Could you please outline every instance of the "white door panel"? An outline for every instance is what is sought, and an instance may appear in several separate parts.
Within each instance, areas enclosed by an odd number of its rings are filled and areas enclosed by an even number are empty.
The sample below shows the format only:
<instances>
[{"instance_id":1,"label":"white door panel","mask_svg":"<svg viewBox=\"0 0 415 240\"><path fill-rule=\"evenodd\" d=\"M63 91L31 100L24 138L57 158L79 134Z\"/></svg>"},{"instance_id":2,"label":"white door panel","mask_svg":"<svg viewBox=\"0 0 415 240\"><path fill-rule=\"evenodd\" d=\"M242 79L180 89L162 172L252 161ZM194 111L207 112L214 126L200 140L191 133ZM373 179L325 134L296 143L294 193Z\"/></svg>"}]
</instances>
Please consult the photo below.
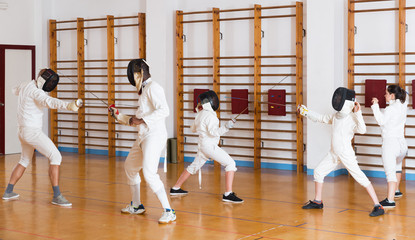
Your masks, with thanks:
<instances>
[{"instance_id":1,"label":"white door panel","mask_svg":"<svg viewBox=\"0 0 415 240\"><path fill-rule=\"evenodd\" d=\"M17 135L17 97L12 92L12 88L18 85L23 82L31 80L32 72L31 67L32 69L32 50L18 50L6 49L5 52L5 154L21 153L21 149L20 142Z\"/></svg>"}]
</instances>

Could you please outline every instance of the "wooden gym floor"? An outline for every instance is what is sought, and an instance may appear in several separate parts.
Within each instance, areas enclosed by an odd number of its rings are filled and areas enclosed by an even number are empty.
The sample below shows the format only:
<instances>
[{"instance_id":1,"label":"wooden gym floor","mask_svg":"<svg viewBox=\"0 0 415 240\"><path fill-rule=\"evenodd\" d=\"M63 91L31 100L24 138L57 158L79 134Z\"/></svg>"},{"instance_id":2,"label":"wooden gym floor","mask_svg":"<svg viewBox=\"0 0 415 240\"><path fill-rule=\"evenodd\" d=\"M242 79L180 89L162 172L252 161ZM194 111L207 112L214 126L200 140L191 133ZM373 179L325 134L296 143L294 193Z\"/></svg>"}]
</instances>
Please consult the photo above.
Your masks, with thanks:
<instances>
[{"instance_id":1,"label":"wooden gym floor","mask_svg":"<svg viewBox=\"0 0 415 240\"><path fill-rule=\"evenodd\" d=\"M48 161L42 156L38 155L34 164L30 165L22 178L15 187L15 191L21 195L20 199L11 201L0 201L0 239L164 239L243 239L247 240L262 239L415 239L415 182L409 181L403 183L401 189L405 196L397 202L396 210L388 210L384 216L373 218L368 216L372 206L371 200L363 188L347 176L327 177L323 193L325 206L324 210L302 210L301 206L314 195L314 184L311 177L304 174L298 175L293 171L263 169L255 172L252 168L239 167L234 183L234 191L246 201L241 204L222 203L221 196L224 190L224 172L210 165L203 166L203 189L198 189L198 177L193 175L183 187L190 192L188 196L180 197L171 197L171 203L177 214L176 223L160 226L157 221L162 211L161 206L149 187L142 181L142 199L147 211L144 215L124 215L119 210L130 202L130 194L123 168L123 157L111 161L105 156L62 153L63 157L60 186L64 196L74 204L71 208L58 207L51 204L52 192L48 175ZM20 154L0 156L0 190L2 195L13 168L18 161ZM167 174L163 173L160 163L159 172L167 190L172 186L183 169L183 165L169 164ZM373 178L372 180L380 200L386 196L386 179Z\"/></svg>"}]
</instances>

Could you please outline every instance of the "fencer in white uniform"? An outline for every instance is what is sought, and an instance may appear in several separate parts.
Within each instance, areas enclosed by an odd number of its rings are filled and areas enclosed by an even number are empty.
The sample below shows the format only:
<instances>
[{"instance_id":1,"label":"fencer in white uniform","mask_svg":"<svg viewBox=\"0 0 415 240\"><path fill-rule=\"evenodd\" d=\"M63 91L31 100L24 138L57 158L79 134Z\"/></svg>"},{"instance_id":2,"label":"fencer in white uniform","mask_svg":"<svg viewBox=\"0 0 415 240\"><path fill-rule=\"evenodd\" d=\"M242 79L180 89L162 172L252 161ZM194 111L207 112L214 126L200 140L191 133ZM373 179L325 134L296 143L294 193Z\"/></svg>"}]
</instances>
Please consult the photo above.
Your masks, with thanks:
<instances>
[{"instance_id":1,"label":"fencer in white uniform","mask_svg":"<svg viewBox=\"0 0 415 240\"><path fill-rule=\"evenodd\" d=\"M170 195L184 195L189 192L181 189L182 184L192 175L196 173L206 162L209 158L219 163L225 167L225 186L225 192L222 197L222 201L237 203L241 203L244 201L235 195L232 189L234 174L237 170L235 162L229 155L229 154L219 147L218 144L221 136L227 132L233 127L235 120L229 120L226 124L219 127L219 120L215 112L219 106L219 99L214 91L209 90L208 92L202 93L199 97L199 102L196 109L197 113L194 121L190 128L193 133L198 133L199 137L198 142L198 150L194 160L181 175L174 186L170 189Z\"/></svg>"},{"instance_id":2,"label":"fencer in white uniform","mask_svg":"<svg viewBox=\"0 0 415 240\"><path fill-rule=\"evenodd\" d=\"M374 189L371 183L359 167L351 142L356 132L362 134L366 133L366 126L362 114L359 103L355 101L355 91L344 88L338 88L333 95L332 103L333 107L337 112L334 114L328 114L322 115L309 110L303 105L299 106L298 111L300 114L315 122L320 122L332 125L332 135L330 151L314 170L314 178L316 190L315 195L315 199L310 201L303 206L303 209L323 209L322 196L322 191L324 179L341 161L355 180L367 190L373 201L375 206L369 216L378 216L384 214L384 211L378 200Z\"/></svg>"},{"instance_id":3,"label":"fencer in white uniform","mask_svg":"<svg viewBox=\"0 0 415 240\"><path fill-rule=\"evenodd\" d=\"M379 203L385 208L394 208L396 204L395 205L394 197L400 197L403 195L399 190L399 183L401 179L402 167L402 162L408 150L408 147L404 136L404 132L407 114L407 109L408 103L405 90L396 85L388 85L385 96L386 102L390 104L382 112L380 110L377 98L373 98L372 101L373 105L371 106L375 118L381 129L382 143L382 158L385 172L388 184L388 196Z\"/></svg>"},{"instance_id":4,"label":"fencer in white uniform","mask_svg":"<svg viewBox=\"0 0 415 240\"><path fill-rule=\"evenodd\" d=\"M125 169L132 196L132 202L120 211L124 213L135 214L143 214L145 210L140 198L140 178L139 171L143 168L143 174L146 181L152 190L157 196L161 203L164 210L158 223L168 223L176 220L176 216L175 212L171 207L163 184L157 172L161 153L165 147L167 140L167 133L165 120L169 115L169 108L165 96L163 88L156 82L152 81L148 65L144 59L135 59L130 62L127 71L128 78L131 84L136 87L139 94L138 109L133 117L121 114L115 107L110 107L110 110L119 123L130 126L135 126L138 131L137 139L134 143L124 164Z\"/></svg>"},{"instance_id":5,"label":"fencer in white uniform","mask_svg":"<svg viewBox=\"0 0 415 240\"><path fill-rule=\"evenodd\" d=\"M51 91L55 88L59 81L59 77L55 72L50 69L42 69L39 73L38 78L29 82L25 82L14 88L13 93L18 96L17 120L18 130L18 136L21 143L21 147L22 151L20 160L13 171L7 188L3 196L4 200L18 198L19 194L13 192L14 186L22 176L24 172L30 163L35 149L50 160L49 174L54 193L52 204L63 206L69 206L73 205L60 193L59 185L59 168L62 160L62 156L50 138L42 132L42 126L43 108L57 109L62 110L68 110L76 112L82 104L82 101L79 99L70 103L49 96L45 93Z\"/></svg>"}]
</instances>

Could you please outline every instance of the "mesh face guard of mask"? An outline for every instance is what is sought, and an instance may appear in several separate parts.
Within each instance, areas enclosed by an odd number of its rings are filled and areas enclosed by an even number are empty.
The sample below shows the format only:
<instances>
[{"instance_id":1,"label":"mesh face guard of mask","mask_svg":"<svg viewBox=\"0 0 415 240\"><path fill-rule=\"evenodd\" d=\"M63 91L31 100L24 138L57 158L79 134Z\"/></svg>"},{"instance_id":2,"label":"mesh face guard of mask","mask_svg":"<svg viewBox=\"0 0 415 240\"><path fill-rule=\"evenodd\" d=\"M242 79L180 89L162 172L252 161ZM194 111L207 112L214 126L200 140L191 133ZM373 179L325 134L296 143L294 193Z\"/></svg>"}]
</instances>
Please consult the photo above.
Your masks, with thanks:
<instances>
[{"instance_id":1,"label":"mesh face guard of mask","mask_svg":"<svg viewBox=\"0 0 415 240\"><path fill-rule=\"evenodd\" d=\"M59 75L52 70L50 69L46 69L37 79L37 86L40 90L41 89L46 92L50 92L54 90L59 82Z\"/></svg>"},{"instance_id":2,"label":"mesh face guard of mask","mask_svg":"<svg viewBox=\"0 0 415 240\"><path fill-rule=\"evenodd\" d=\"M355 91L342 87L340 87L335 90L335 91L332 98L332 104L333 108L337 111L341 111L343 107L346 100L355 101Z\"/></svg>"}]
</instances>

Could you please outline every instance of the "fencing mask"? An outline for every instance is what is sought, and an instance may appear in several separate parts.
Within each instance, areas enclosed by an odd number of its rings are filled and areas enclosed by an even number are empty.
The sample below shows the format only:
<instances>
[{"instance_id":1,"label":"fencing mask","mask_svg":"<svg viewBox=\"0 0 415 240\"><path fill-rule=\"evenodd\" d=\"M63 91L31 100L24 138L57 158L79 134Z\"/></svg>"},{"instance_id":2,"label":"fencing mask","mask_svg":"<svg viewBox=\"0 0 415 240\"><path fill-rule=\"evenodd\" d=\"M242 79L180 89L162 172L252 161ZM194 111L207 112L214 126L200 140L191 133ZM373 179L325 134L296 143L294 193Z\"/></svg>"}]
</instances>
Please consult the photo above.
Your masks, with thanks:
<instances>
[{"instance_id":1,"label":"fencing mask","mask_svg":"<svg viewBox=\"0 0 415 240\"><path fill-rule=\"evenodd\" d=\"M342 87L340 87L335 90L335 91L332 98L332 104L333 108L337 111L341 111L344 105L346 100L348 100L354 102L355 100L355 91Z\"/></svg>"},{"instance_id":2,"label":"fencing mask","mask_svg":"<svg viewBox=\"0 0 415 240\"><path fill-rule=\"evenodd\" d=\"M198 103L199 103L202 105L206 103L210 103L211 106L214 111L216 111L219 107L219 100L217 95L214 91L210 90L199 95L198 99Z\"/></svg>"},{"instance_id":3,"label":"fencing mask","mask_svg":"<svg viewBox=\"0 0 415 240\"><path fill-rule=\"evenodd\" d=\"M59 81L59 75L52 70L50 69L44 69L43 73L37 78L37 86L40 90L41 89L46 92L50 92L55 89Z\"/></svg>"},{"instance_id":4,"label":"fencing mask","mask_svg":"<svg viewBox=\"0 0 415 240\"><path fill-rule=\"evenodd\" d=\"M150 74L149 67L147 63L144 59L134 59L129 62L127 70L127 75L129 82L139 90L141 90L142 83L152 76Z\"/></svg>"}]
</instances>

